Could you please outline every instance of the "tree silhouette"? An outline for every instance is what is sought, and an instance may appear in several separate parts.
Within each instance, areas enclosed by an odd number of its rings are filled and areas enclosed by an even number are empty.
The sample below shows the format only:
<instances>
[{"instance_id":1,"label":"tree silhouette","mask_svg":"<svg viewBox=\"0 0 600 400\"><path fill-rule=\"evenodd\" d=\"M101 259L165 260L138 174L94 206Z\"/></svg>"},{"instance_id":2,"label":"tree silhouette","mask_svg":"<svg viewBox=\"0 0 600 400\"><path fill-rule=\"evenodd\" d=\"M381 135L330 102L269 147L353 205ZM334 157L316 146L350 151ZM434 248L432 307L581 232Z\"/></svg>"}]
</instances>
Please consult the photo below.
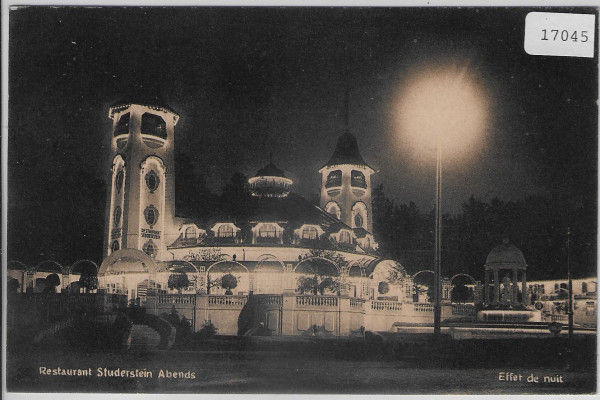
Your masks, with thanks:
<instances>
[{"instance_id":1,"label":"tree silhouette","mask_svg":"<svg viewBox=\"0 0 600 400\"><path fill-rule=\"evenodd\" d=\"M232 289L236 288L238 284L238 280L237 279L234 275L230 274L227 274L221 277L221 285L225 290L226 288L226 295L231 295L233 294L231 290Z\"/></svg>"},{"instance_id":2,"label":"tree silhouette","mask_svg":"<svg viewBox=\"0 0 600 400\"><path fill-rule=\"evenodd\" d=\"M178 290L178 293L181 293L182 289L186 288L190 286L190 282L188 277L187 274L183 273L174 273L169 276L168 281L168 285L169 289L173 289Z\"/></svg>"}]
</instances>

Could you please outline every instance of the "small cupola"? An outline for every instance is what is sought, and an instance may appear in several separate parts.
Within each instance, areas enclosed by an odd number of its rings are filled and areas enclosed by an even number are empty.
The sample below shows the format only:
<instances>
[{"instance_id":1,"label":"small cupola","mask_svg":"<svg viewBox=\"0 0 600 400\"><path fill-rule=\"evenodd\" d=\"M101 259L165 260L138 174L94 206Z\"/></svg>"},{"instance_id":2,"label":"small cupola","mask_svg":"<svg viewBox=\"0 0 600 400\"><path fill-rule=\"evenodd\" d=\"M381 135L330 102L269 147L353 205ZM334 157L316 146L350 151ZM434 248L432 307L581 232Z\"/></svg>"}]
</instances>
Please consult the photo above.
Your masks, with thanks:
<instances>
[{"instance_id":1,"label":"small cupola","mask_svg":"<svg viewBox=\"0 0 600 400\"><path fill-rule=\"evenodd\" d=\"M288 195L291 189L293 182L292 180L286 177L283 171L273 164L271 152L270 157L270 162L264 167L258 170L255 176L249 179L248 182L251 195L259 197L284 197Z\"/></svg>"}]
</instances>

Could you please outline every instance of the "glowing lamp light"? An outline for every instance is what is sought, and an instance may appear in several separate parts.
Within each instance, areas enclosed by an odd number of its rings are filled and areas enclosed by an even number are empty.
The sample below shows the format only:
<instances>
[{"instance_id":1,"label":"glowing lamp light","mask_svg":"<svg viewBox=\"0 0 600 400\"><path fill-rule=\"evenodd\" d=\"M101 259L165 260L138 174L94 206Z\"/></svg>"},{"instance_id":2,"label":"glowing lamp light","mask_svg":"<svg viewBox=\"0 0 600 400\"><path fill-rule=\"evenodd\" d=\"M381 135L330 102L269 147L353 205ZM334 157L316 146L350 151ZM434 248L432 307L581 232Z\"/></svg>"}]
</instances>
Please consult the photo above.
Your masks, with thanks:
<instances>
[{"instance_id":1,"label":"glowing lamp light","mask_svg":"<svg viewBox=\"0 0 600 400\"><path fill-rule=\"evenodd\" d=\"M438 140L446 155L466 155L482 140L487 130L489 101L483 87L475 76L469 73L466 66L452 64L421 69L417 72L409 75L400 89L393 114L396 129L403 146L409 147L411 152L437 148Z\"/></svg>"}]
</instances>

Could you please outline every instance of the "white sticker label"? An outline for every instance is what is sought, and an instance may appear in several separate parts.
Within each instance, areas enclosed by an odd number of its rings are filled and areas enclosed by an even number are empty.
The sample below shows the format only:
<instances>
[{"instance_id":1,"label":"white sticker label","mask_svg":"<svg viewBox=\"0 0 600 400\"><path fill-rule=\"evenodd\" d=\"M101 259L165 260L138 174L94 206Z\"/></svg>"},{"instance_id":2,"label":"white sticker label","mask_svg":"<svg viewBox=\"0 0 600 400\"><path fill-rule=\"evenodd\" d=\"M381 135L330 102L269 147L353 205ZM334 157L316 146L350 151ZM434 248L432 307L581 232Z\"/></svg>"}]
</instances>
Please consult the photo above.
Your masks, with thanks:
<instances>
[{"instance_id":1,"label":"white sticker label","mask_svg":"<svg viewBox=\"0 0 600 400\"><path fill-rule=\"evenodd\" d=\"M563 56L578 57L588 57L593 58L594 54L595 15L588 14L551 13L539 12L531 12L525 18L525 33L524 48L527 53L533 55Z\"/></svg>"}]
</instances>

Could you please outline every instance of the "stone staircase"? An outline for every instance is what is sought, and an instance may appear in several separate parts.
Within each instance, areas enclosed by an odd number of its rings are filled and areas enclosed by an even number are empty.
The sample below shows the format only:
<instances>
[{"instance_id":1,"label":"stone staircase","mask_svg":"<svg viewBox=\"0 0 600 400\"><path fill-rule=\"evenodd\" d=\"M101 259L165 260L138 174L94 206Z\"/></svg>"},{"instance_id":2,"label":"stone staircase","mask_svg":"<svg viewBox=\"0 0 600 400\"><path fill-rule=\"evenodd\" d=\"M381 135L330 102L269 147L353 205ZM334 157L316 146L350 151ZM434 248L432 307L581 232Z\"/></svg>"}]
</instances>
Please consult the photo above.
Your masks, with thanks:
<instances>
[{"instance_id":1,"label":"stone staircase","mask_svg":"<svg viewBox=\"0 0 600 400\"><path fill-rule=\"evenodd\" d=\"M135 351L144 350L156 349L160 341L160 337L159 333L155 330L146 325L134 324L131 331L131 344L130 349Z\"/></svg>"}]
</instances>

